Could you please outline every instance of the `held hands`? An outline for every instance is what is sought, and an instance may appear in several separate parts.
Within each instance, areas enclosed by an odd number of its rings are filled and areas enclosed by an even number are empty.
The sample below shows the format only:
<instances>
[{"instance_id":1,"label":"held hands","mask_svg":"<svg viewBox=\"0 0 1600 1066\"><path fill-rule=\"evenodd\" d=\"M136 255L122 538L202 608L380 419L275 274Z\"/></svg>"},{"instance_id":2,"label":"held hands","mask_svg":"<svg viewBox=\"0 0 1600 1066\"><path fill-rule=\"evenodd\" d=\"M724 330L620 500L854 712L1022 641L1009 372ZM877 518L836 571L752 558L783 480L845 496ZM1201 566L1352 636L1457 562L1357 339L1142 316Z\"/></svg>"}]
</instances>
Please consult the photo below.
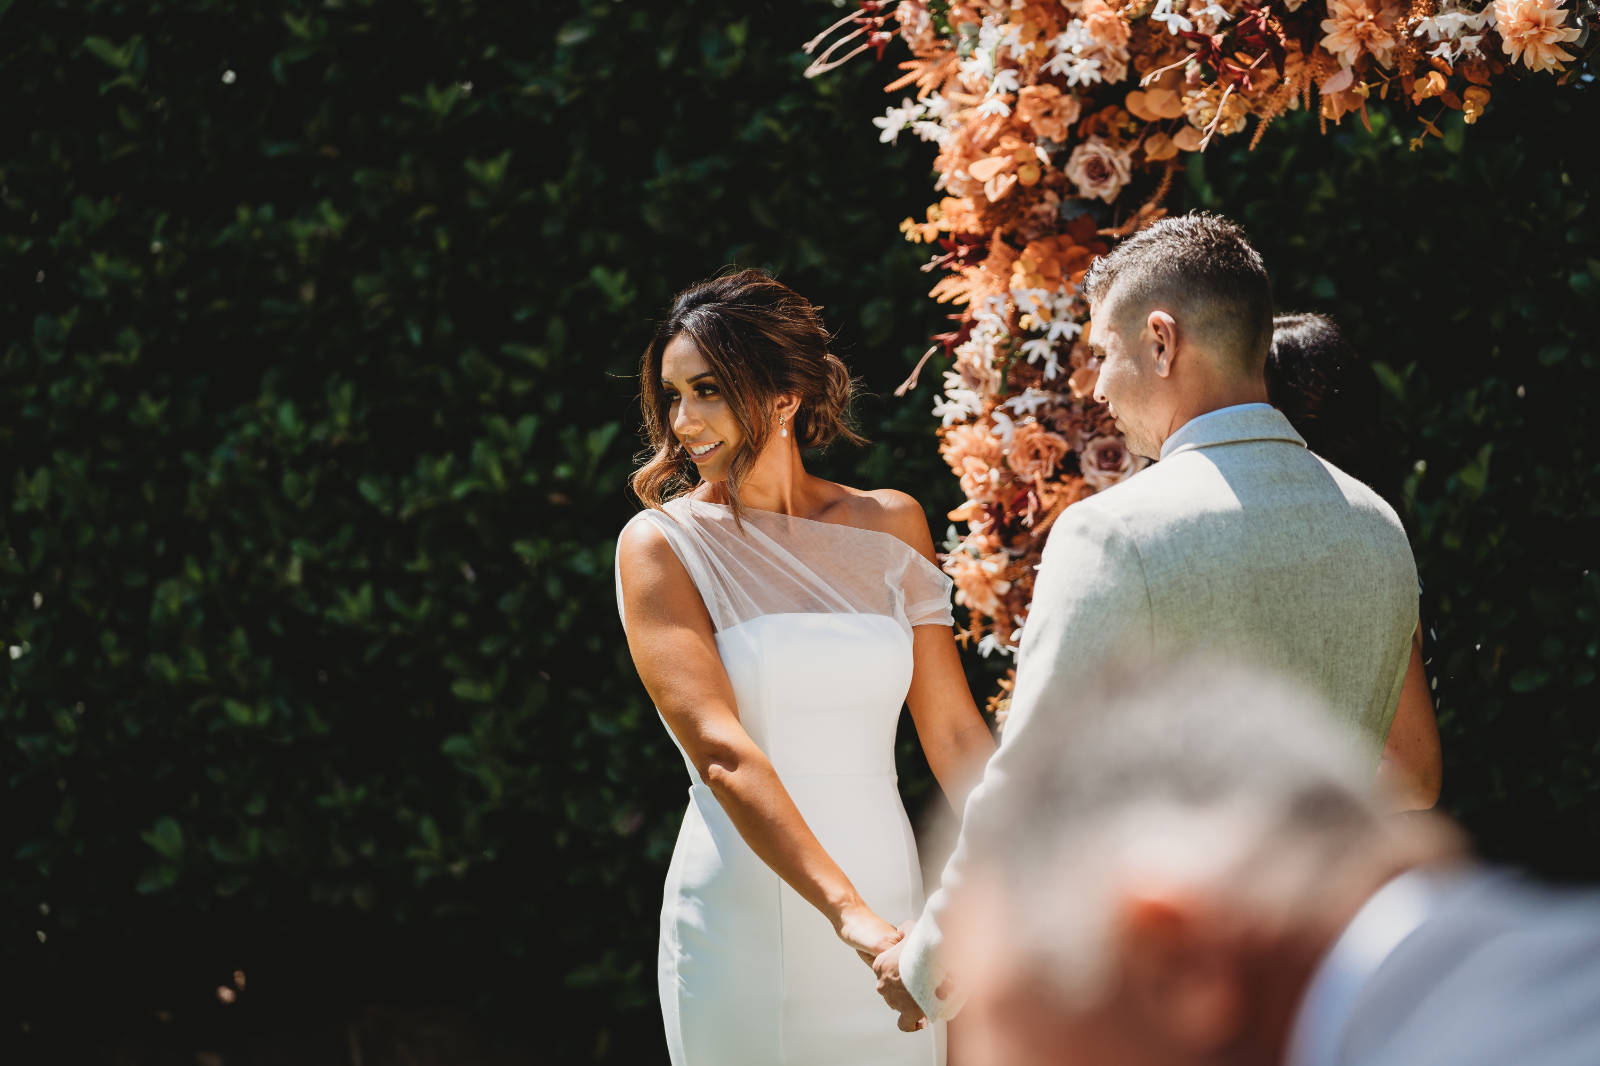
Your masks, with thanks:
<instances>
[{"instance_id":1,"label":"held hands","mask_svg":"<svg viewBox=\"0 0 1600 1066\"><path fill-rule=\"evenodd\" d=\"M921 1008L905 987L900 974L899 963L904 937L909 934L915 923L912 919L902 924L897 931L897 939L872 961L872 967L878 978L876 988L889 1007L899 1013L897 1025L902 1032L914 1032L927 1026L927 1020Z\"/></svg>"},{"instance_id":2,"label":"held hands","mask_svg":"<svg viewBox=\"0 0 1600 1066\"><path fill-rule=\"evenodd\" d=\"M836 924L836 931L841 940L857 951L865 963L872 966L875 959L899 942L904 934L879 917L862 904L844 911Z\"/></svg>"}]
</instances>

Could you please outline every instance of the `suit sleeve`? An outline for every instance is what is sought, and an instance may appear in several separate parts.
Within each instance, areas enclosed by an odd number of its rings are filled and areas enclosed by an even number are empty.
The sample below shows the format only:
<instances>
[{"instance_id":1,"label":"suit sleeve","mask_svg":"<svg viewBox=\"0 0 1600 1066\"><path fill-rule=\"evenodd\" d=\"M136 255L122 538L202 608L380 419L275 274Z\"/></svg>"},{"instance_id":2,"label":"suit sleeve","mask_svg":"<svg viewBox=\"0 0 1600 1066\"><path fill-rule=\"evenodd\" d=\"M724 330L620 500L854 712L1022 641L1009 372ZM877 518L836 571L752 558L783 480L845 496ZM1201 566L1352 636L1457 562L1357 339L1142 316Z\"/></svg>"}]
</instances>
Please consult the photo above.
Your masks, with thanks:
<instances>
[{"instance_id":1,"label":"suit sleeve","mask_svg":"<svg viewBox=\"0 0 1600 1066\"><path fill-rule=\"evenodd\" d=\"M1001 742L965 805L958 841L935 890L902 949L899 968L907 989L930 1018L952 1018L965 996L957 973L951 998L940 1001L934 992L945 976L940 959L943 937L939 924L967 872L970 837L982 833L987 812L1007 789L1007 776L1016 752L1026 750L1030 725L1042 715L1071 713L1073 688L1094 676L1100 666L1114 655L1147 653L1152 644L1152 615L1147 585L1137 549L1117 517L1082 504L1068 508L1051 532L1041 558L1029 613L1020 645L1016 683Z\"/></svg>"}]
</instances>

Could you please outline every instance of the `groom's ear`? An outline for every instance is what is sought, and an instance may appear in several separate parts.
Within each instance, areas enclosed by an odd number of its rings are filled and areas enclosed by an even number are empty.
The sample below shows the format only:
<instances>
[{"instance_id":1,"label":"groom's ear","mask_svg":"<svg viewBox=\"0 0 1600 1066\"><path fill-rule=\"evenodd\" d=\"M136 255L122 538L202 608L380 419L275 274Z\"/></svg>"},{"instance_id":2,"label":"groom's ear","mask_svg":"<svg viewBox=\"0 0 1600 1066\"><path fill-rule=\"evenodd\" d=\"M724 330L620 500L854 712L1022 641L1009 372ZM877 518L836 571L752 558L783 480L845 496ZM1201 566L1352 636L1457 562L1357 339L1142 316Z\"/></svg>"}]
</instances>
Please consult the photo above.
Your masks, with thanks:
<instances>
[{"instance_id":1,"label":"groom's ear","mask_svg":"<svg viewBox=\"0 0 1600 1066\"><path fill-rule=\"evenodd\" d=\"M1177 352L1177 325L1173 316L1167 311L1157 309L1149 312L1147 319L1147 329L1151 338L1153 366L1158 376L1163 377L1170 376Z\"/></svg>"},{"instance_id":2,"label":"groom's ear","mask_svg":"<svg viewBox=\"0 0 1600 1066\"><path fill-rule=\"evenodd\" d=\"M1122 963L1132 1004L1142 1026L1161 1043L1201 1059L1228 1046L1237 1038L1247 1018L1247 996L1237 941L1230 933L1231 924L1220 916L1202 893L1183 887L1155 885L1124 891L1119 909Z\"/></svg>"}]
</instances>

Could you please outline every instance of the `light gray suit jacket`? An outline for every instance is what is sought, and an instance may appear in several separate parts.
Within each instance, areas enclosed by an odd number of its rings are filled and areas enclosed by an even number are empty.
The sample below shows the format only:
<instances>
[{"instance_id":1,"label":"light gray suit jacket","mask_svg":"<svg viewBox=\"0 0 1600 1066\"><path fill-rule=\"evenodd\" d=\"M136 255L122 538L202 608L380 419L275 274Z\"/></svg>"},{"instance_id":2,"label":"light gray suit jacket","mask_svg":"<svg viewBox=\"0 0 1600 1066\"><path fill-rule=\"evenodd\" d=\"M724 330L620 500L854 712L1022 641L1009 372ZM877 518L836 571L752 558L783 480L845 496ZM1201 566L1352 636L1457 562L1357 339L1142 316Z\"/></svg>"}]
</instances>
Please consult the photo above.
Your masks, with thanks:
<instances>
[{"instance_id":1,"label":"light gray suit jacket","mask_svg":"<svg viewBox=\"0 0 1600 1066\"><path fill-rule=\"evenodd\" d=\"M1002 742L965 806L962 834L936 890L901 952L901 973L908 989L930 1017L949 1017L960 1003L938 1001L933 991L941 981L939 917L963 874L966 833L981 825L986 801L1006 787L1010 753L1024 748L1036 715L1071 713L1073 686L1088 680L1109 657L1131 655L1159 661L1190 651L1206 651L1276 669L1319 690L1337 715L1370 737L1375 766L1398 701L1417 620L1417 574L1407 539L1395 512L1371 489L1309 452L1284 415L1264 403L1215 410L1184 425L1165 443L1159 463L1065 511L1048 536L1019 650L1016 684Z\"/></svg>"},{"instance_id":2,"label":"light gray suit jacket","mask_svg":"<svg viewBox=\"0 0 1600 1066\"><path fill-rule=\"evenodd\" d=\"M1457 877L1437 892L1425 919L1389 952L1375 971L1353 991L1346 1016L1328 1019L1338 1024L1323 1045L1292 1049L1288 1066L1593 1066L1600 1061L1600 892L1541 887L1499 870L1477 870Z\"/></svg>"}]
</instances>

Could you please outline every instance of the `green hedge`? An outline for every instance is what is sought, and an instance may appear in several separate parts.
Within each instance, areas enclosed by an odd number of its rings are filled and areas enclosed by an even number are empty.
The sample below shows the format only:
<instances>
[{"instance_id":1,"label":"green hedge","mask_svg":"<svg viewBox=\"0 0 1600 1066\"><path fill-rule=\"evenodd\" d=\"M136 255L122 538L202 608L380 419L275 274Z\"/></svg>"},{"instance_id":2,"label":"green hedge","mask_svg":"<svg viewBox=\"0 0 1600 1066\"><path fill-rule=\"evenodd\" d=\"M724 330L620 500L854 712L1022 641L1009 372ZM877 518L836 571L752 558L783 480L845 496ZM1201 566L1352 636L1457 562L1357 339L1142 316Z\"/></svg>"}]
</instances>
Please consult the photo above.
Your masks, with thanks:
<instances>
[{"instance_id":1,"label":"green hedge","mask_svg":"<svg viewBox=\"0 0 1600 1066\"><path fill-rule=\"evenodd\" d=\"M675 290L730 263L764 265L825 306L843 353L876 394L862 405L874 449L823 456L824 473L918 492L936 517L960 495L932 448L930 373L907 401L887 395L945 321L895 224L934 196L926 146L880 147L871 123L891 68L864 62L807 83L797 45L837 15L831 3L682 3L667 13L596 0L548 6L414 0L245 3L0 2L0 86L9 111L0 167L6 344L0 358L4 695L6 1032L159 1049L191 1036L234 1047L320 1012L336 1018L368 1002L465 1000L537 1042L545 1061L660 1062L652 960L661 879L683 802L684 774L625 657L611 590L612 537L633 508L623 488L638 441L630 371ZM1506 94L1461 143L1408 154L1390 126L1320 138L1304 123L1285 123L1253 154L1215 151L1189 170L1188 200L1241 214L1269 255L1284 303L1332 310L1386 367L1397 462L1426 461L1409 485L1422 572L1439 609L1446 680L1447 799L1498 853L1555 872L1595 872L1595 473L1595 173L1581 169L1597 95L1585 83ZM251 978L240 1004L220 1007L211 992L237 966ZM908 796L928 797L927 774L904 752Z\"/></svg>"},{"instance_id":2,"label":"green hedge","mask_svg":"<svg viewBox=\"0 0 1600 1066\"><path fill-rule=\"evenodd\" d=\"M877 145L881 73L868 65L808 83L798 45L834 15L829 4L685 4L666 15L636 4L568 3L532 18L527 4L141 2L17 3L0 17L7 110L36 117L0 160L8 334L3 358L6 543L0 581L5 693L8 975L20 985L5 1008L37 1032L75 1028L83 973L105 975L95 1012L138 1034L156 1008L205 1033L245 1025L209 995L236 965L249 975L248 1003L282 1007L464 998L500 1010L513 1028L543 1017L550 1061L644 1062L661 1053L652 964L660 886L688 781L626 658L611 588L612 538L634 508L623 487L638 445L632 367L674 291L731 263L765 265L823 304L846 357L886 397L941 322L895 222L925 202L929 161ZM944 483L926 433L927 385L913 400L869 399L864 412L878 448L829 457L838 475L921 490Z\"/></svg>"}]
</instances>

